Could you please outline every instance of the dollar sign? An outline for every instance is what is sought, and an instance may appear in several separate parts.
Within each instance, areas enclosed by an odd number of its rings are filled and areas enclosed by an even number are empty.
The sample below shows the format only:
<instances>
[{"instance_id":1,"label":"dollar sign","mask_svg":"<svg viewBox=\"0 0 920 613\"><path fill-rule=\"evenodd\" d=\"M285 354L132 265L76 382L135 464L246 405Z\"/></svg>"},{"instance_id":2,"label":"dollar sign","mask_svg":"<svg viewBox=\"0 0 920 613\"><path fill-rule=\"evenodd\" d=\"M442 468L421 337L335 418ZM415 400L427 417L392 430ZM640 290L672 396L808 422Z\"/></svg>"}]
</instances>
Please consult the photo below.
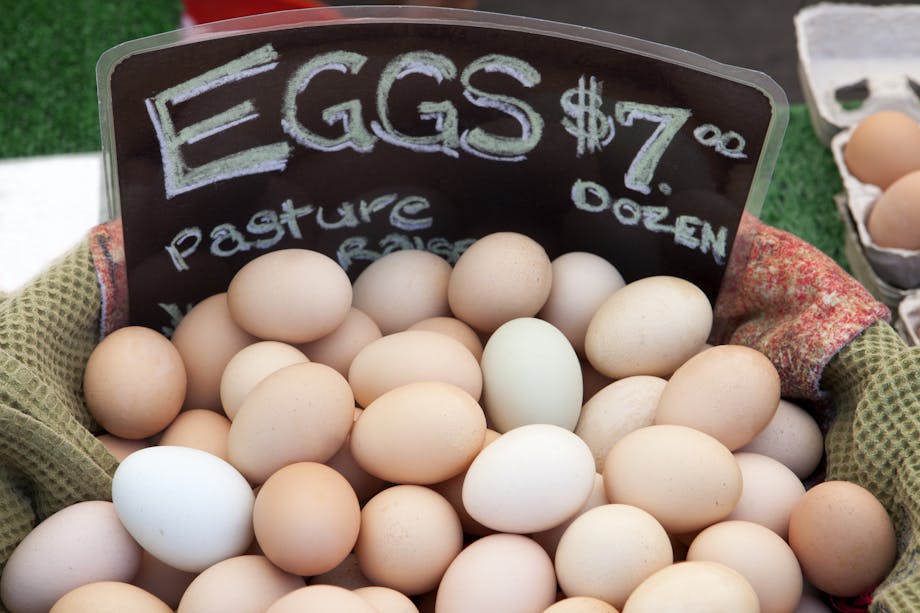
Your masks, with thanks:
<instances>
[{"instance_id":1,"label":"dollar sign","mask_svg":"<svg viewBox=\"0 0 920 613\"><path fill-rule=\"evenodd\" d=\"M578 87L570 89L563 93L560 102L562 108L567 117L562 119L562 123L566 131L577 139L577 156L581 157L586 152L595 153L611 142L615 132L613 119L601 110L603 99L601 94L602 90L602 83L597 81L595 77L590 77L586 88L586 79L583 74L578 80Z\"/></svg>"}]
</instances>

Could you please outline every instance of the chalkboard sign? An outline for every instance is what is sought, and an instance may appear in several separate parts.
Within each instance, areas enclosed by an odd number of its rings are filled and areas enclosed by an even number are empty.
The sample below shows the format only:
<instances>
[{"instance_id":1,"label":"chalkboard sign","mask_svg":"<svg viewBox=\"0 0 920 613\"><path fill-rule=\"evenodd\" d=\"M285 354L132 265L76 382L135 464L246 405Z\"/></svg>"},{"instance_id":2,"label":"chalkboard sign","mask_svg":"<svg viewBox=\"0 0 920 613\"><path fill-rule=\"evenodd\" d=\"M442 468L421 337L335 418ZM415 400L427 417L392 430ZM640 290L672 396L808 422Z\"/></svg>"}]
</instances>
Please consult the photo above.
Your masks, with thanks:
<instances>
[{"instance_id":1,"label":"chalkboard sign","mask_svg":"<svg viewBox=\"0 0 920 613\"><path fill-rule=\"evenodd\" d=\"M743 211L758 214L787 120L785 94L762 74L725 66L679 50L585 28L470 11L393 7L292 11L166 34L116 47L101 57L98 70L103 131L113 213L123 219L131 322L166 330L195 302L223 290L240 266L269 250L292 247L313 248L336 258L353 278L372 261L393 249L428 249L453 262L478 236L503 229L522 232L541 242L551 257L577 249L607 257L628 281L655 274L674 274L695 282L715 299Z\"/></svg>"}]
</instances>

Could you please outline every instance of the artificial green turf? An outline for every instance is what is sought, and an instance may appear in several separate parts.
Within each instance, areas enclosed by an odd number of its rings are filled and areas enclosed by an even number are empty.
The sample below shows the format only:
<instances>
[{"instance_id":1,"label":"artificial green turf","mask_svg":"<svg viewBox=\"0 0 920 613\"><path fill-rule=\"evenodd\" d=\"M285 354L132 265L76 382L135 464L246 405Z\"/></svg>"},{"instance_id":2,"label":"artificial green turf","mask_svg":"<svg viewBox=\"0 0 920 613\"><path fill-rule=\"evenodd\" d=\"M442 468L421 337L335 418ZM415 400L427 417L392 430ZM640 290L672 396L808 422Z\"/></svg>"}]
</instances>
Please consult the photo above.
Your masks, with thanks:
<instances>
[{"instance_id":1,"label":"artificial green turf","mask_svg":"<svg viewBox=\"0 0 920 613\"><path fill-rule=\"evenodd\" d=\"M118 43L177 28L181 12L181 0L143 0L132 2L120 0L51 0L47 2L15 2L4 0L0 20L0 158L99 150L100 143L95 75L95 64L102 52ZM842 189L831 155L814 137L805 106L794 104L774 177L761 216L764 221L792 232L810 242L846 267L843 251L843 226L833 202L833 195Z\"/></svg>"}]
</instances>

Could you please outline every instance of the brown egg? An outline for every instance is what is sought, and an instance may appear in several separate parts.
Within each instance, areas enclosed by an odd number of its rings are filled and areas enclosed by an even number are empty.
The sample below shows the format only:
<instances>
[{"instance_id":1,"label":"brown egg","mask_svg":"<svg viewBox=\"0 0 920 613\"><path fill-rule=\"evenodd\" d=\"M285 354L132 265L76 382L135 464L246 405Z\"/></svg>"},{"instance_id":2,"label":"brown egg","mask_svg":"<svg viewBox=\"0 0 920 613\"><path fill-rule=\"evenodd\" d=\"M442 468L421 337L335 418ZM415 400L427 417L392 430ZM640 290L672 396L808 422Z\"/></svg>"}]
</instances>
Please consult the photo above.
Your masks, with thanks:
<instances>
[{"instance_id":1,"label":"brown egg","mask_svg":"<svg viewBox=\"0 0 920 613\"><path fill-rule=\"evenodd\" d=\"M351 306L353 293L350 278L335 260L317 251L292 248L265 253L246 264L232 278L227 291L228 308L234 321L247 332L264 340L276 340L291 343L304 343L320 338L336 329L344 320Z\"/></svg>"},{"instance_id":2,"label":"brown egg","mask_svg":"<svg viewBox=\"0 0 920 613\"><path fill-rule=\"evenodd\" d=\"M485 414L479 405L466 391L452 384L433 381L422 381L401 386L382 394L369 404L355 423L350 438L351 451L358 464L368 472L382 479L395 483L432 484L448 479L465 470L482 447L486 430Z\"/></svg>"},{"instance_id":3,"label":"brown egg","mask_svg":"<svg viewBox=\"0 0 920 613\"><path fill-rule=\"evenodd\" d=\"M363 598L376 608L379 613L418 613L418 610L413 601L403 594L393 589L380 586L369 586L352 591Z\"/></svg>"},{"instance_id":4,"label":"brown egg","mask_svg":"<svg viewBox=\"0 0 920 613\"><path fill-rule=\"evenodd\" d=\"M710 333L712 325L712 308L708 298L696 285L680 278L668 276L654 276L637 280L614 292L599 307L589 323L585 338L585 354L591 365L601 373L614 379L635 375L668 376L703 347Z\"/></svg>"},{"instance_id":5,"label":"brown egg","mask_svg":"<svg viewBox=\"0 0 920 613\"><path fill-rule=\"evenodd\" d=\"M227 293L220 293L207 298L197 304L185 315L176 328L171 339L180 354L185 365L188 382L184 408L199 408L221 411L220 392L220 383L223 371L230 359L244 347L257 341L256 337L245 332L232 320L227 304Z\"/></svg>"},{"instance_id":6,"label":"brown egg","mask_svg":"<svg viewBox=\"0 0 920 613\"><path fill-rule=\"evenodd\" d=\"M246 395L262 380L270 374L286 366L309 361L302 351L288 344L276 341L262 341L251 344L237 352L228 363L221 376L220 393L222 407L228 418L232 420L235 416Z\"/></svg>"},{"instance_id":7,"label":"brown egg","mask_svg":"<svg viewBox=\"0 0 920 613\"><path fill-rule=\"evenodd\" d=\"M602 257L586 252L568 252L552 260L552 286L548 299L537 316L556 326L567 338L579 356L584 357L585 335L589 324L596 311L611 294L625 285L624 279L612 264Z\"/></svg>"},{"instance_id":8,"label":"brown egg","mask_svg":"<svg viewBox=\"0 0 920 613\"><path fill-rule=\"evenodd\" d=\"M15 613L46 613L53 603L69 591L83 584L101 581L128 582L137 573L141 560L141 548L122 525L112 503L107 501L85 501L63 508L37 525L13 550L0 577L0 599L7 608Z\"/></svg>"},{"instance_id":9,"label":"brown egg","mask_svg":"<svg viewBox=\"0 0 920 613\"><path fill-rule=\"evenodd\" d=\"M793 509L805 493L805 487L796 475L780 462L764 455L748 452L735 452L734 456L742 473L742 494L731 514L726 517L727 520L743 520L759 524L771 530L785 540L788 535L789 519Z\"/></svg>"},{"instance_id":10,"label":"brown egg","mask_svg":"<svg viewBox=\"0 0 920 613\"><path fill-rule=\"evenodd\" d=\"M309 611L323 612L364 613L379 613L379 611L365 599L349 590L337 586L325 585L310 585L290 593L278 600L264 611L267 613L303 613Z\"/></svg>"},{"instance_id":11,"label":"brown egg","mask_svg":"<svg viewBox=\"0 0 920 613\"><path fill-rule=\"evenodd\" d=\"M388 253L372 263L355 278L353 305L367 314L377 324L384 335L404 330L416 322L436 316L445 316L450 314L447 297L448 282L451 274L451 266L444 258L427 251L411 249Z\"/></svg>"},{"instance_id":12,"label":"brown egg","mask_svg":"<svg viewBox=\"0 0 920 613\"><path fill-rule=\"evenodd\" d=\"M129 326L117 330L103 339L93 350L85 366L83 382L86 405L92 415L106 431L119 437L130 439L139 439L151 436L164 428L180 411L186 394L187 378L181 355L165 336L149 328L137 326Z\"/></svg>"},{"instance_id":13,"label":"brown egg","mask_svg":"<svg viewBox=\"0 0 920 613\"><path fill-rule=\"evenodd\" d=\"M610 604L602 600L596 598L579 596L562 599L543 611L543 613L619 613L617 609Z\"/></svg>"},{"instance_id":14,"label":"brown egg","mask_svg":"<svg viewBox=\"0 0 920 613\"><path fill-rule=\"evenodd\" d=\"M766 427L753 440L737 451L757 453L771 457L779 461L789 468L800 479L805 479L813 473L821 461L824 451L824 437L815 419L803 408L785 399L781 399L774 416Z\"/></svg>"},{"instance_id":15,"label":"brown egg","mask_svg":"<svg viewBox=\"0 0 920 613\"><path fill-rule=\"evenodd\" d=\"M622 438L613 446L606 460L603 475L608 499L613 503L634 505L652 514L669 533L682 534L698 530L722 519L730 513L739 499L742 491L742 474L732 453L714 437L689 427L673 425L653 425L633 431Z\"/></svg>"},{"instance_id":16,"label":"brown egg","mask_svg":"<svg viewBox=\"0 0 920 613\"><path fill-rule=\"evenodd\" d=\"M520 317L533 317L540 311L549 296L552 285L552 263L541 245L526 235L513 232L497 232L483 237L472 244L460 257L455 264L449 280L448 297L450 308L455 316L479 331L491 332L507 321Z\"/></svg>"},{"instance_id":17,"label":"brown egg","mask_svg":"<svg viewBox=\"0 0 920 613\"><path fill-rule=\"evenodd\" d=\"M463 344L474 356L477 360L481 359L483 348L483 343L478 333L467 324L453 317L433 317L418 322L409 327L408 330L424 330L441 333L451 337Z\"/></svg>"},{"instance_id":18,"label":"brown egg","mask_svg":"<svg viewBox=\"0 0 920 613\"><path fill-rule=\"evenodd\" d=\"M826 481L815 486L806 492L792 511L789 528L789 543L801 565L807 580L817 588L831 595L847 597L857 595L875 586L887 575L894 565L896 554L896 542L893 524L886 510L871 492L856 484L844 481Z\"/></svg>"},{"instance_id":19,"label":"brown egg","mask_svg":"<svg viewBox=\"0 0 920 613\"><path fill-rule=\"evenodd\" d=\"M895 180L876 201L870 210L867 221L867 229L872 240L878 247L912 250L920 250L920 170L915 170Z\"/></svg>"},{"instance_id":20,"label":"brown egg","mask_svg":"<svg viewBox=\"0 0 920 613\"><path fill-rule=\"evenodd\" d=\"M426 487L415 485L397 485L384 490L369 501L361 511L361 525L355 550L361 570L374 584L392 588L410 596L424 593L436 588L448 566L461 550L463 543L462 529L459 518L450 503L441 495Z\"/></svg>"},{"instance_id":21,"label":"brown egg","mask_svg":"<svg viewBox=\"0 0 920 613\"><path fill-rule=\"evenodd\" d=\"M247 396L231 425L228 441L228 452L231 463L252 483L261 483L277 470L288 464L305 461L326 462L341 448L353 425L354 399L348 383L343 376L329 366L311 362L304 362L283 368L265 378Z\"/></svg>"},{"instance_id":22,"label":"brown egg","mask_svg":"<svg viewBox=\"0 0 920 613\"><path fill-rule=\"evenodd\" d=\"M437 591L436 608L438 613L500 612L505 613L527 613L544 610L556 601L556 580L552 561L540 545L524 535L499 533L484 537L471 543L455 558L446 571Z\"/></svg>"},{"instance_id":23,"label":"brown egg","mask_svg":"<svg viewBox=\"0 0 920 613\"><path fill-rule=\"evenodd\" d=\"M744 521L724 521L704 529L693 540L687 553L687 559L691 561L701 560L721 563L740 573L751 585L757 594L760 605L760 613L794 613L802 594L803 584L802 572L794 553L785 540L774 532L758 524Z\"/></svg>"},{"instance_id":24,"label":"brown egg","mask_svg":"<svg viewBox=\"0 0 920 613\"><path fill-rule=\"evenodd\" d=\"M244 555L226 559L213 565L198 575L185 592L178 607L178 613L209 613L219 611L223 613L247 613L253 611L263 611L283 596L306 585L303 577L285 572L270 562L266 557L259 555Z\"/></svg>"},{"instance_id":25,"label":"brown egg","mask_svg":"<svg viewBox=\"0 0 920 613\"><path fill-rule=\"evenodd\" d=\"M158 444L197 448L229 461L227 449L229 434L231 423L225 416L213 411L202 409L193 409L181 412L162 434Z\"/></svg>"},{"instance_id":26,"label":"brown egg","mask_svg":"<svg viewBox=\"0 0 920 613\"><path fill-rule=\"evenodd\" d=\"M862 182L873 184L885 189L899 178L914 170L920 170L920 124L907 114L897 111L887 110L878 112L864 119L855 127L843 151L844 161L850 173Z\"/></svg>"},{"instance_id":27,"label":"brown egg","mask_svg":"<svg viewBox=\"0 0 920 613\"><path fill-rule=\"evenodd\" d=\"M673 554L669 537L664 528L651 514L634 506L618 504L605 504L589 510L574 520L562 536L556 551L555 567L560 586L565 594L571 596L590 596L604 600L618 608L622 607L631 593L640 583L659 570L673 563Z\"/></svg>"},{"instance_id":28,"label":"brown egg","mask_svg":"<svg viewBox=\"0 0 920 613\"><path fill-rule=\"evenodd\" d=\"M750 583L738 572L720 563L705 561L685 561L663 568L651 576L636 588L622 609L622 613L661 613L665 611L679 611L683 612L700 611L726 613L760 613L758 597Z\"/></svg>"},{"instance_id":29,"label":"brown egg","mask_svg":"<svg viewBox=\"0 0 920 613\"><path fill-rule=\"evenodd\" d=\"M551 529L531 534L531 538L541 545L547 552L551 558L555 559L558 544L562 536L567 529L576 519L584 514L588 511L596 507L608 504L603 478L601 474L595 474L594 485L588 498L579 510L571 517L567 520Z\"/></svg>"},{"instance_id":30,"label":"brown egg","mask_svg":"<svg viewBox=\"0 0 920 613\"><path fill-rule=\"evenodd\" d=\"M120 462L132 452L145 448L151 444L145 439L125 439L109 434L105 433L97 436L97 438L116 459Z\"/></svg>"},{"instance_id":31,"label":"brown egg","mask_svg":"<svg viewBox=\"0 0 920 613\"><path fill-rule=\"evenodd\" d=\"M748 347L737 345L722 345L709 348L692 357L671 376L659 399L655 415L655 423L688 426L711 435L733 451L748 443L767 426L775 413L780 399L780 379L777 370L765 355Z\"/></svg>"},{"instance_id":32,"label":"brown egg","mask_svg":"<svg viewBox=\"0 0 920 613\"><path fill-rule=\"evenodd\" d=\"M128 610L134 613L172 613L172 609L165 603L148 592L128 583L112 582L97 582L84 585L69 592L55 603L48 613L123 613Z\"/></svg>"},{"instance_id":33,"label":"brown egg","mask_svg":"<svg viewBox=\"0 0 920 613\"><path fill-rule=\"evenodd\" d=\"M349 370L348 379L359 406L366 407L383 393L409 383L421 381L439 381L453 384L463 389L478 401L482 392L482 372L478 361L460 342L440 333L418 330L395 333L381 338L367 345L354 359Z\"/></svg>"},{"instance_id":34,"label":"brown egg","mask_svg":"<svg viewBox=\"0 0 920 613\"><path fill-rule=\"evenodd\" d=\"M310 576L326 572L334 568L344 560L355 544L361 522L361 511L354 491L345 479L334 470L325 465L312 462L303 462L288 465L274 473L262 486L256 498L253 510L253 525L256 538L266 557L278 567L292 574Z\"/></svg>"},{"instance_id":35,"label":"brown egg","mask_svg":"<svg viewBox=\"0 0 920 613\"><path fill-rule=\"evenodd\" d=\"M299 344L298 347L310 360L328 365L347 378L352 360L368 344L380 338L382 334L376 323L362 311L352 307L342 324L330 333L314 341L307 343Z\"/></svg>"}]
</instances>

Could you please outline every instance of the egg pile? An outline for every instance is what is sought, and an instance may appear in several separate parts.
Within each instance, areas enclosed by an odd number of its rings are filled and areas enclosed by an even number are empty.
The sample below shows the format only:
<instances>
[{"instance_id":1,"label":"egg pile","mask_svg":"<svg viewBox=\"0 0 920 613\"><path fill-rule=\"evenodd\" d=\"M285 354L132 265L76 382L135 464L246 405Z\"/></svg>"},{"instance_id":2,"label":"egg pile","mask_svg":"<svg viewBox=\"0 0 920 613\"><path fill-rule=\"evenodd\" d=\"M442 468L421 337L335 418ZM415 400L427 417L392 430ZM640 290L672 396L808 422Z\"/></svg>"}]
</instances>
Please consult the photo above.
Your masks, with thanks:
<instances>
[{"instance_id":1,"label":"egg pile","mask_svg":"<svg viewBox=\"0 0 920 613\"><path fill-rule=\"evenodd\" d=\"M112 485L112 501L87 501L65 508L38 525L14 551L0 579L0 598L12 613L154 612L335 611L362 613L558 613L696 611L791 613L815 601L817 590L848 597L874 587L893 567L895 534L883 506L865 490L851 483L825 482L806 491L802 480L814 472L822 457L822 433L807 411L780 398L780 378L769 359L749 347L707 345L713 315L707 296L689 281L660 275L626 284L610 262L589 253L569 252L551 261L541 245L520 233L498 232L476 241L453 265L425 251L397 251L373 262L352 283L335 261L317 252L295 249L266 253L243 267L224 292L198 303L168 338L148 328L124 327L102 340L85 366L86 405L105 432L99 437L120 461Z\"/></svg>"}]
</instances>

